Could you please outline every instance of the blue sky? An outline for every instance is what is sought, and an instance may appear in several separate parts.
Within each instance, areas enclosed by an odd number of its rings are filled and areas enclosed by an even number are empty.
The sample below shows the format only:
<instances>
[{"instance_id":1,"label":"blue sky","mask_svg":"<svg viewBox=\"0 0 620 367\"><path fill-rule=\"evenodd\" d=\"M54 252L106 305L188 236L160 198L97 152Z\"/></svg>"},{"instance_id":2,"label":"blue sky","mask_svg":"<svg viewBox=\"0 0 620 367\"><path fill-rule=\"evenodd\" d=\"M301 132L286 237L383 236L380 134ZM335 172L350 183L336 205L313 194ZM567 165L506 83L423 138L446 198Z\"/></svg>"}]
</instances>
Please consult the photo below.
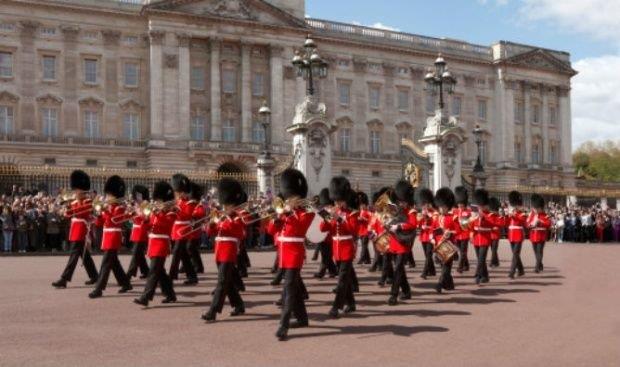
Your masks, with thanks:
<instances>
[{"instance_id":1,"label":"blue sky","mask_svg":"<svg viewBox=\"0 0 620 367\"><path fill-rule=\"evenodd\" d=\"M570 52L573 65L580 73L572 82L573 132L573 148L588 140L601 141L607 139L620 140L620 124L615 121L620 114L620 98L615 96L620 88L620 0L443 0L437 1L401 0L306 0L306 14L311 17L366 25L437 37L448 37L488 46L497 40L506 40Z\"/></svg>"}]
</instances>

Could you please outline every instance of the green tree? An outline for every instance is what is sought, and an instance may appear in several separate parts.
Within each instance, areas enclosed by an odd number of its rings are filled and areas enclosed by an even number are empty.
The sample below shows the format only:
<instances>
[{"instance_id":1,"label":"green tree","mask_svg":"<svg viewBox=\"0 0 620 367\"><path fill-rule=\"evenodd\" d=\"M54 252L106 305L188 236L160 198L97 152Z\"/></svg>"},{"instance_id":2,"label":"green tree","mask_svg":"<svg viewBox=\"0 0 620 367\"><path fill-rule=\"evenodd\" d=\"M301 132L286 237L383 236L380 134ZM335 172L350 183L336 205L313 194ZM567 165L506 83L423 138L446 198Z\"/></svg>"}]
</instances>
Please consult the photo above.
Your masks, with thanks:
<instances>
[{"instance_id":1,"label":"green tree","mask_svg":"<svg viewBox=\"0 0 620 367\"><path fill-rule=\"evenodd\" d=\"M589 141L581 145L573 155L573 164L580 175L587 179L595 179L609 182L620 181L620 141L615 141L608 140L608 141L597 143Z\"/></svg>"}]
</instances>

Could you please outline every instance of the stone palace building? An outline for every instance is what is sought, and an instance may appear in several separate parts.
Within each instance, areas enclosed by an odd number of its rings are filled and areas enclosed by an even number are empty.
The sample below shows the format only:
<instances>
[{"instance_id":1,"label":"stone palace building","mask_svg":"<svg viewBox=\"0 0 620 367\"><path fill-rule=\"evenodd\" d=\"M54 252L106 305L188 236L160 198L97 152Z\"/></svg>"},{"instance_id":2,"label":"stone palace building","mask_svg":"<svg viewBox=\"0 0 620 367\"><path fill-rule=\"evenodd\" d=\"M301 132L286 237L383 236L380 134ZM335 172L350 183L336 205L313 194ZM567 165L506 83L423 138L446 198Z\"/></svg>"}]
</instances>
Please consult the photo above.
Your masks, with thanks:
<instances>
[{"instance_id":1,"label":"stone palace building","mask_svg":"<svg viewBox=\"0 0 620 367\"><path fill-rule=\"evenodd\" d=\"M305 17L305 0L3 0L0 10L0 161L20 166L121 168L125 169L256 172L256 162L264 135L257 111L264 100L272 109L273 152L281 169L291 163L291 137L285 130L292 121L296 105L305 97L305 81L297 76L290 59L310 33L330 66L328 76L317 84L319 99L327 104L328 118L339 126L332 138L334 175L343 174L362 190L371 191L400 178L403 158L401 139L418 140L428 117L433 115L438 98L425 90L424 76L440 52L459 83L448 98L446 111L460 120L469 137L463 148L463 168L470 172L478 152L470 133L477 124L485 130L482 153L490 187L528 185L570 188L576 184L571 164L571 78L575 75L568 53L504 41L487 46L457 40L422 36Z\"/></svg>"}]
</instances>

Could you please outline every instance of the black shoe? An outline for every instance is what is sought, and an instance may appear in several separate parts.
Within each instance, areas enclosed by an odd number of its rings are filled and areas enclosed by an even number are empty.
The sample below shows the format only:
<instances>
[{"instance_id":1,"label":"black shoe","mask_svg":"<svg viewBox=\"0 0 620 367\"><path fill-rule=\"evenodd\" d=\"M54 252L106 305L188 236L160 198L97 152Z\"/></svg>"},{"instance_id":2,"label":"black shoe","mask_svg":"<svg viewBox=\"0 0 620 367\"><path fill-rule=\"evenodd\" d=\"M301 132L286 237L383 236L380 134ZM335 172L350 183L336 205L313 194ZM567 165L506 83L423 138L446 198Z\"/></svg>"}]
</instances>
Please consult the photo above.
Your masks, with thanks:
<instances>
[{"instance_id":1,"label":"black shoe","mask_svg":"<svg viewBox=\"0 0 620 367\"><path fill-rule=\"evenodd\" d=\"M336 287L332 289L332 293L336 294L338 290L338 288Z\"/></svg>"},{"instance_id":2,"label":"black shoe","mask_svg":"<svg viewBox=\"0 0 620 367\"><path fill-rule=\"evenodd\" d=\"M430 273L429 271L428 276L434 276L432 277L436 276L436 272L434 271L431 272Z\"/></svg>"},{"instance_id":3,"label":"black shoe","mask_svg":"<svg viewBox=\"0 0 620 367\"><path fill-rule=\"evenodd\" d=\"M196 279L188 279L182 284L187 285L196 285L198 282L198 280Z\"/></svg>"},{"instance_id":4,"label":"black shoe","mask_svg":"<svg viewBox=\"0 0 620 367\"><path fill-rule=\"evenodd\" d=\"M515 279L515 274L514 272L510 272L508 276L510 279Z\"/></svg>"},{"instance_id":5,"label":"black shoe","mask_svg":"<svg viewBox=\"0 0 620 367\"><path fill-rule=\"evenodd\" d=\"M398 303L397 297L391 296L388 301L388 305L393 306L397 305Z\"/></svg>"},{"instance_id":6,"label":"black shoe","mask_svg":"<svg viewBox=\"0 0 620 367\"><path fill-rule=\"evenodd\" d=\"M230 313L231 318L232 317L239 316L245 314L245 309L242 305L242 307L236 308Z\"/></svg>"},{"instance_id":7,"label":"black shoe","mask_svg":"<svg viewBox=\"0 0 620 367\"><path fill-rule=\"evenodd\" d=\"M83 284L88 285L92 285L96 283L97 279L90 279L84 282L86 283Z\"/></svg>"},{"instance_id":8,"label":"black shoe","mask_svg":"<svg viewBox=\"0 0 620 367\"><path fill-rule=\"evenodd\" d=\"M332 318L338 318L339 316L338 311L339 310L333 307L332 307L329 312L328 315Z\"/></svg>"},{"instance_id":9,"label":"black shoe","mask_svg":"<svg viewBox=\"0 0 620 367\"><path fill-rule=\"evenodd\" d=\"M357 285L353 287L353 292L355 293L359 293L359 286Z\"/></svg>"},{"instance_id":10,"label":"black shoe","mask_svg":"<svg viewBox=\"0 0 620 367\"><path fill-rule=\"evenodd\" d=\"M385 281L380 280L377 284L381 287L385 286Z\"/></svg>"},{"instance_id":11,"label":"black shoe","mask_svg":"<svg viewBox=\"0 0 620 367\"><path fill-rule=\"evenodd\" d=\"M489 283L489 279L488 277L484 277L481 279L481 283Z\"/></svg>"},{"instance_id":12,"label":"black shoe","mask_svg":"<svg viewBox=\"0 0 620 367\"><path fill-rule=\"evenodd\" d=\"M279 285L281 281L277 280L275 280L275 279L271 281L270 284L270 285L275 286Z\"/></svg>"},{"instance_id":13,"label":"black shoe","mask_svg":"<svg viewBox=\"0 0 620 367\"><path fill-rule=\"evenodd\" d=\"M519 278L520 277L525 275L525 272L523 271L519 271L518 274Z\"/></svg>"},{"instance_id":14,"label":"black shoe","mask_svg":"<svg viewBox=\"0 0 620 367\"><path fill-rule=\"evenodd\" d=\"M211 323L215 321L216 320L216 316L215 312L207 311L208 312L204 312L201 316L201 320L202 319L208 323Z\"/></svg>"},{"instance_id":15,"label":"black shoe","mask_svg":"<svg viewBox=\"0 0 620 367\"><path fill-rule=\"evenodd\" d=\"M454 284L451 284L443 288L446 290L450 290L449 291L456 289L455 288Z\"/></svg>"},{"instance_id":16,"label":"black shoe","mask_svg":"<svg viewBox=\"0 0 620 367\"><path fill-rule=\"evenodd\" d=\"M345 314L349 314L356 311L356 307L355 306L351 306L347 305L347 307L346 305L343 311Z\"/></svg>"},{"instance_id":17,"label":"black shoe","mask_svg":"<svg viewBox=\"0 0 620 367\"><path fill-rule=\"evenodd\" d=\"M129 285L121 287L118 291L119 294L122 294L127 292L133 289L133 287L130 283Z\"/></svg>"},{"instance_id":18,"label":"black shoe","mask_svg":"<svg viewBox=\"0 0 620 367\"><path fill-rule=\"evenodd\" d=\"M52 283L52 287L53 286L57 288L66 288L67 284L67 281L63 279L60 279Z\"/></svg>"},{"instance_id":19,"label":"black shoe","mask_svg":"<svg viewBox=\"0 0 620 367\"><path fill-rule=\"evenodd\" d=\"M376 266L372 266L367 270L370 272L375 272L377 271L377 267Z\"/></svg>"},{"instance_id":20,"label":"black shoe","mask_svg":"<svg viewBox=\"0 0 620 367\"><path fill-rule=\"evenodd\" d=\"M427 279L427 275L425 274L421 274L420 277L421 278L426 280Z\"/></svg>"},{"instance_id":21,"label":"black shoe","mask_svg":"<svg viewBox=\"0 0 620 367\"><path fill-rule=\"evenodd\" d=\"M400 297L399 296L400 300L410 300L412 297L411 293L403 293Z\"/></svg>"},{"instance_id":22,"label":"black shoe","mask_svg":"<svg viewBox=\"0 0 620 367\"><path fill-rule=\"evenodd\" d=\"M434 288L435 289L437 293L442 293L442 285L440 284L436 284Z\"/></svg>"},{"instance_id":23,"label":"black shoe","mask_svg":"<svg viewBox=\"0 0 620 367\"><path fill-rule=\"evenodd\" d=\"M463 268L457 268L457 273L461 274L462 272L463 274Z\"/></svg>"},{"instance_id":24,"label":"black shoe","mask_svg":"<svg viewBox=\"0 0 620 367\"><path fill-rule=\"evenodd\" d=\"M388 278L386 281L386 284L390 285L393 284L393 280L392 278Z\"/></svg>"},{"instance_id":25,"label":"black shoe","mask_svg":"<svg viewBox=\"0 0 620 367\"><path fill-rule=\"evenodd\" d=\"M279 341L283 341L287 340L288 329L281 327L280 327L275 334Z\"/></svg>"},{"instance_id":26,"label":"black shoe","mask_svg":"<svg viewBox=\"0 0 620 367\"><path fill-rule=\"evenodd\" d=\"M161 304L175 303L177 300L176 296L169 296L162 300Z\"/></svg>"},{"instance_id":27,"label":"black shoe","mask_svg":"<svg viewBox=\"0 0 620 367\"><path fill-rule=\"evenodd\" d=\"M290 323L289 328L304 328L309 326L308 320L302 321L295 320Z\"/></svg>"},{"instance_id":28,"label":"black shoe","mask_svg":"<svg viewBox=\"0 0 620 367\"><path fill-rule=\"evenodd\" d=\"M88 295L89 298L93 299L101 297L103 295L102 291L98 290L95 290L88 294Z\"/></svg>"},{"instance_id":29,"label":"black shoe","mask_svg":"<svg viewBox=\"0 0 620 367\"><path fill-rule=\"evenodd\" d=\"M282 307L283 305L283 303L281 299L280 299L276 301L275 300L274 304L279 307Z\"/></svg>"},{"instance_id":30,"label":"black shoe","mask_svg":"<svg viewBox=\"0 0 620 367\"><path fill-rule=\"evenodd\" d=\"M305 300L309 300L309 295L310 294L306 293L303 295L303 299Z\"/></svg>"},{"instance_id":31,"label":"black shoe","mask_svg":"<svg viewBox=\"0 0 620 367\"><path fill-rule=\"evenodd\" d=\"M539 272L540 274L540 270L537 268L533 271L538 274Z\"/></svg>"},{"instance_id":32,"label":"black shoe","mask_svg":"<svg viewBox=\"0 0 620 367\"><path fill-rule=\"evenodd\" d=\"M481 278L477 276L475 278L475 284L480 284L481 282Z\"/></svg>"},{"instance_id":33,"label":"black shoe","mask_svg":"<svg viewBox=\"0 0 620 367\"><path fill-rule=\"evenodd\" d=\"M275 268L271 268L270 271L271 274L275 274L277 271L277 269Z\"/></svg>"},{"instance_id":34,"label":"black shoe","mask_svg":"<svg viewBox=\"0 0 620 367\"><path fill-rule=\"evenodd\" d=\"M246 288L244 284L240 285L237 287L239 292L245 292L246 290Z\"/></svg>"},{"instance_id":35,"label":"black shoe","mask_svg":"<svg viewBox=\"0 0 620 367\"><path fill-rule=\"evenodd\" d=\"M330 273L329 276L330 278L334 278L339 274L335 273Z\"/></svg>"},{"instance_id":36,"label":"black shoe","mask_svg":"<svg viewBox=\"0 0 620 367\"><path fill-rule=\"evenodd\" d=\"M149 303L149 301L145 298L139 297L141 298L135 298L133 301L134 303L147 307Z\"/></svg>"},{"instance_id":37,"label":"black shoe","mask_svg":"<svg viewBox=\"0 0 620 367\"><path fill-rule=\"evenodd\" d=\"M321 279L323 278L325 274L323 273L315 273L314 272L313 277L317 279Z\"/></svg>"}]
</instances>

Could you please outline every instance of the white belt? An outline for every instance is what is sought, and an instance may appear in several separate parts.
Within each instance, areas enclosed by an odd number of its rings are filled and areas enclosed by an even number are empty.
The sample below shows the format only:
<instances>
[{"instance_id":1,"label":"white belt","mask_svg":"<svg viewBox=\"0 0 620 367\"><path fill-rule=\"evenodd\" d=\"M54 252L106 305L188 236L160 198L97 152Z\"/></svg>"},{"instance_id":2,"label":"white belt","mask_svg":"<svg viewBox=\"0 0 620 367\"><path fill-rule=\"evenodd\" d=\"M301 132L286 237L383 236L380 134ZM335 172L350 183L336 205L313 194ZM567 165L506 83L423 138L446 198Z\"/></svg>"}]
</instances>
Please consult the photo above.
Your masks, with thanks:
<instances>
[{"instance_id":1,"label":"white belt","mask_svg":"<svg viewBox=\"0 0 620 367\"><path fill-rule=\"evenodd\" d=\"M531 230L542 231L546 231L547 229L548 228L540 227L534 227L536 228L532 228Z\"/></svg>"},{"instance_id":2,"label":"white belt","mask_svg":"<svg viewBox=\"0 0 620 367\"><path fill-rule=\"evenodd\" d=\"M193 222L189 221L175 221L174 224L177 225L189 225Z\"/></svg>"},{"instance_id":3,"label":"white belt","mask_svg":"<svg viewBox=\"0 0 620 367\"><path fill-rule=\"evenodd\" d=\"M219 237L215 237L215 241L218 242L230 242L239 243L239 239L235 237L227 237L223 236L221 237L217 236Z\"/></svg>"},{"instance_id":4,"label":"white belt","mask_svg":"<svg viewBox=\"0 0 620 367\"><path fill-rule=\"evenodd\" d=\"M510 224L509 229L517 229L522 230L524 229L523 226L519 226L511 225Z\"/></svg>"},{"instance_id":5,"label":"white belt","mask_svg":"<svg viewBox=\"0 0 620 367\"><path fill-rule=\"evenodd\" d=\"M477 231L492 231L492 228L484 227L474 227L474 230Z\"/></svg>"},{"instance_id":6,"label":"white belt","mask_svg":"<svg viewBox=\"0 0 620 367\"><path fill-rule=\"evenodd\" d=\"M170 239L170 237L169 235L161 234L156 234L150 233L148 236L149 239Z\"/></svg>"},{"instance_id":7,"label":"white belt","mask_svg":"<svg viewBox=\"0 0 620 367\"><path fill-rule=\"evenodd\" d=\"M141 225L134 224L132 227L132 229L136 229L141 228Z\"/></svg>"},{"instance_id":8,"label":"white belt","mask_svg":"<svg viewBox=\"0 0 620 367\"><path fill-rule=\"evenodd\" d=\"M120 232L122 231L121 228L105 228L104 227L103 232Z\"/></svg>"},{"instance_id":9,"label":"white belt","mask_svg":"<svg viewBox=\"0 0 620 367\"><path fill-rule=\"evenodd\" d=\"M280 242L292 242L303 243L305 242L305 238L301 237L286 237L282 236L278 238L279 243Z\"/></svg>"},{"instance_id":10,"label":"white belt","mask_svg":"<svg viewBox=\"0 0 620 367\"><path fill-rule=\"evenodd\" d=\"M88 223L85 219L79 218L73 218L72 217L71 222L81 222L86 224Z\"/></svg>"},{"instance_id":11,"label":"white belt","mask_svg":"<svg viewBox=\"0 0 620 367\"><path fill-rule=\"evenodd\" d=\"M348 235L344 236L336 236L332 238L332 240L337 241L341 241L352 240L354 236Z\"/></svg>"}]
</instances>

